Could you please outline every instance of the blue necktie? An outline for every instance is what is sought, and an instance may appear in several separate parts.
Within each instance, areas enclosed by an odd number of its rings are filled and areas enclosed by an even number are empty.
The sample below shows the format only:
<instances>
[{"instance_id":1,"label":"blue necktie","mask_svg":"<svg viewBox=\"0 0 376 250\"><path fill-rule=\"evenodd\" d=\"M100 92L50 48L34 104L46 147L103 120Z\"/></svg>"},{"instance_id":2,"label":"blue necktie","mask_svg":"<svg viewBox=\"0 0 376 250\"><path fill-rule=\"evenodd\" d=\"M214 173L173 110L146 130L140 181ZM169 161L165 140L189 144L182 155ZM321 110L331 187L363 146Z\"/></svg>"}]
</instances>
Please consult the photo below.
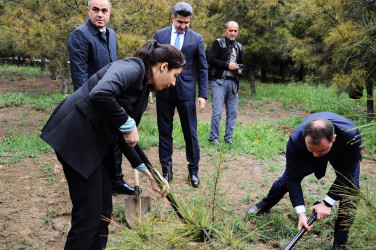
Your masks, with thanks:
<instances>
[{"instance_id":1,"label":"blue necktie","mask_svg":"<svg viewBox=\"0 0 376 250\"><path fill-rule=\"evenodd\" d=\"M174 45L174 46L180 50L180 37L178 31L177 34L176 39Z\"/></svg>"}]
</instances>

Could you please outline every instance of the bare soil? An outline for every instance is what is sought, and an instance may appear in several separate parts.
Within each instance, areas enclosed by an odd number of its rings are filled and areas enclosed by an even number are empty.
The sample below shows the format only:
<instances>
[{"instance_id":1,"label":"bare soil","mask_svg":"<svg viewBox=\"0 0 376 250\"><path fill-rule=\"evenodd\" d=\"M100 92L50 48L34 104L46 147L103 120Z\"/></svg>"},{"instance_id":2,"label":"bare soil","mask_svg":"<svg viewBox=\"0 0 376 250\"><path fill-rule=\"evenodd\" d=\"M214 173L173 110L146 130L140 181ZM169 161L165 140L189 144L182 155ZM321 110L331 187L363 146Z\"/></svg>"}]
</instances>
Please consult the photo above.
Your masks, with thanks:
<instances>
[{"instance_id":1,"label":"bare soil","mask_svg":"<svg viewBox=\"0 0 376 250\"><path fill-rule=\"evenodd\" d=\"M10 163L6 155L0 156L0 249L63 249L70 224L70 216L71 204L67 184L61 167L54 154L42 154L37 158L27 158L16 163ZM272 172L268 171L268 162L254 158L249 155L236 155L223 160L228 167L225 171L220 183L221 188L228 189L226 196L229 202L239 215L244 215L250 205L258 201L268 190L271 183L282 171ZM176 195L182 197L187 193L202 193L207 189L206 181L213 168L213 162L219 162L217 153L201 153L200 171L201 185L199 189L194 189L189 186L187 179L187 163L184 150L176 149L173 156L174 166L174 179L171 183L171 187ZM49 117L50 112L32 110L21 107L6 107L0 108L0 139L4 139L15 131L34 131L40 128L41 124ZM247 124L253 123L259 120L279 120L291 115L305 117L308 113L297 108L287 110L276 103L269 103L257 108L257 102L251 100L240 109L237 121ZM31 93L60 91L60 80L53 81L46 77L42 77L35 80L28 80L12 81L0 80L0 94L16 91L22 91ZM168 207L166 200L158 198L152 191L146 178L141 174L141 185L145 195L151 196L153 204L160 204L164 207ZM368 172L371 176L375 176L376 170L376 162L371 160L362 160L362 172ZM210 122L211 112L211 103L207 102L206 108L198 114L198 120ZM158 167L158 147L153 147L145 151L152 163ZM123 167L126 182L132 183L132 170L124 158ZM115 206L122 206L124 195L114 195L113 198ZM110 241L120 229L112 224ZM285 156L281 155L276 160L283 166ZM243 196L250 194L250 202L242 201ZM155 104L152 104L149 111L155 116ZM273 246L261 245L258 249L273 248ZM271 182L264 184L265 178L269 178ZM288 198L284 197L283 203L289 203ZM168 214L168 208L162 212Z\"/></svg>"}]
</instances>

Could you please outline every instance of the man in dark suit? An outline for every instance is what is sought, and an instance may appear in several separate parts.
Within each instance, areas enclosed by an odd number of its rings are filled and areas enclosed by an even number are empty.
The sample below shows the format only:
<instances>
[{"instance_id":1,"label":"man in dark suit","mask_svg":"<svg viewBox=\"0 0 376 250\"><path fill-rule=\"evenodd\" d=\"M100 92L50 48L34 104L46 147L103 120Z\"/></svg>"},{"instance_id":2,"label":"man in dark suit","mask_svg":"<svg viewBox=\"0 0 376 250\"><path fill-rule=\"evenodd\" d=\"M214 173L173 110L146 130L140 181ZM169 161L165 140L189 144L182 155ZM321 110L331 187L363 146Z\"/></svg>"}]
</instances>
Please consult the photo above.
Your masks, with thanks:
<instances>
[{"instance_id":1,"label":"man in dark suit","mask_svg":"<svg viewBox=\"0 0 376 250\"><path fill-rule=\"evenodd\" d=\"M335 224L333 249L342 249L347 244L348 232L353 220L352 211L355 203L346 201L346 194L355 193L355 187L359 187L359 178L361 155L361 137L356 125L347 119L339 115L328 112L311 114L294 130L289 139L286 152L286 168L283 174L272 186L267 196L260 202L254 205L248 210L247 214L254 214L267 211L279 202L288 191L290 199L299 218L298 226L299 230L304 226L308 231L313 227L307 225L307 218L305 214L305 209L302 189L300 184L304 177L313 173L319 179L325 176L328 161L336 172L336 178L323 201L319 204L311 207L311 211L316 210L317 214L317 220L321 220L326 218L331 215L332 206L339 200L338 217Z\"/></svg>"},{"instance_id":2,"label":"man in dark suit","mask_svg":"<svg viewBox=\"0 0 376 250\"><path fill-rule=\"evenodd\" d=\"M81 87L90 77L103 67L112 62L117 60L117 55L118 49L116 33L110 28L106 26L109 20L111 12L111 4L109 0L89 0L87 10L89 17L86 22L73 31L68 41L68 48L70 60L70 66L72 79L75 91ZM112 191L115 193L130 194L130 195L134 194L134 188L130 186L124 181L121 167L122 159L122 155L117 142L114 142L114 150L113 155L114 167L112 177Z\"/></svg>"},{"instance_id":3,"label":"man in dark suit","mask_svg":"<svg viewBox=\"0 0 376 250\"><path fill-rule=\"evenodd\" d=\"M178 111L186 145L186 154L189 172L188 178L192 186L197 188L199 184L198 170L199 170L200 153L197 135L197 120L195 100L196 96L196 74L198 79L198 97L197 106L201 112L204 107L206 102L208 89L208 68L206 58L204 43L202 36L189 28L193 12L192 7L187 3L181 2L176 4L173 10L172 20L173 24L172 26L159 30L155 33L154 37L160 44L170 44L174 45L182 51L186 58L187 64L178 78L176 82L176 86L165 89L156 93L157 116L159 135L159 158L161 163L164 178L168 181L172 180L173 176L172 167L173 140L172 136L173 124L173 118L176 106Z\"/></svg>"}]
</instances>

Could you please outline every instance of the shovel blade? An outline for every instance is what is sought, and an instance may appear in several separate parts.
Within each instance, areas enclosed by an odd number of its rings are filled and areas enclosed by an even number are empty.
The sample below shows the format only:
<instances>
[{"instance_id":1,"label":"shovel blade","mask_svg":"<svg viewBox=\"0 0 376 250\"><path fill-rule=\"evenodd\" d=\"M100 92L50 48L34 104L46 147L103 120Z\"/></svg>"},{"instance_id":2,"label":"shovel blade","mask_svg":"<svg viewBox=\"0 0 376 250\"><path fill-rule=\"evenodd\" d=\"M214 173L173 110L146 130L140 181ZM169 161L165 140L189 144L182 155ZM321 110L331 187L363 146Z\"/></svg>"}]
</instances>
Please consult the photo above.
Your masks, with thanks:
<instances>
[{"instance_id":1,"label":"shovel blade","mask_svg":"<svg viewBox=\"0 0 376 250\"><path fill-rule=\"evenodd\" d=\"M128 197L124 198L124 207L125 219L128 226L128 227L132 227L135 223L135 222L139 221L141 217L151 211L151 208L150 197L142 197L138 199L134 198L126 198Z\"/></svg>"}]
</instances>

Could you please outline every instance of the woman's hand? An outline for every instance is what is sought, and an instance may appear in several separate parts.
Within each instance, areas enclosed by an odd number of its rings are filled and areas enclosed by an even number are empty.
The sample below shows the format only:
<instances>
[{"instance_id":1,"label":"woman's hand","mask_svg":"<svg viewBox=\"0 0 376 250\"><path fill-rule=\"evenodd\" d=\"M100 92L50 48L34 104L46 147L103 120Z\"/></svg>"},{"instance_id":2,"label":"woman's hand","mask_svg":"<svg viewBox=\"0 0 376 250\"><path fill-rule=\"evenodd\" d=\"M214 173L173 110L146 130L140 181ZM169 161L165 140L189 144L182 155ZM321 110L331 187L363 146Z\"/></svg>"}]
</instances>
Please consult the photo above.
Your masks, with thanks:
<instances>
[{"instance_id":1,"label":"woman's hand","mask_svg":"<svg viewBox=\"0 0 376 250\"><path fill-rule=\"evenodd\" d=\"M133 127L135 128L130 132L127 134L123 134L123 137L125 141L129 146L133 147L138 143L139 139L139 137L137 127Z\"/></svg>"},{"instance_id":2,"label":"woman's hand","mask_svg":"<svg viewBox=\"0 0 376 250\"><path fill-rule=\"evenodd\" d=\"M168 193L164 191L169 189L165 189L161 190L158 186L155 179L154 178L151 173L147 168L143 173L147 175L149 178L151 182L152 189L156 192L158 192L163 198L166 197Z\"/></svg>"}]
</instances>

